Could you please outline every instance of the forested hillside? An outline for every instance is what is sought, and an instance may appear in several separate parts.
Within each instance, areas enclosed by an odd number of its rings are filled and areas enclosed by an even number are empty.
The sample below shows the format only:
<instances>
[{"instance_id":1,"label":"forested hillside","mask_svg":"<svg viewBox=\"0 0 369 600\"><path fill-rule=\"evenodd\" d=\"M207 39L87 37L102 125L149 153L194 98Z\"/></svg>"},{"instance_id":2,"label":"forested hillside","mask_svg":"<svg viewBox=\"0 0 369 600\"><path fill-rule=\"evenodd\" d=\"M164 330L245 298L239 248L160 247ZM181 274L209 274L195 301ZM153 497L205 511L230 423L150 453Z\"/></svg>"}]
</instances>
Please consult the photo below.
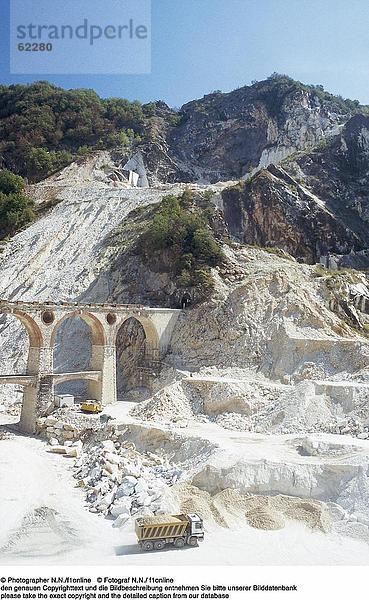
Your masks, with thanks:
<instances>
[{"instance_id":1,"label":"forested hillside","mask_svg":"<svg viewBox=\"0 0 369 600\"><path fill-rule=\"evenodd\" d=\"M143 105L137 101L132 102L119 98L102 99L92 89L64 90L45 81L41 81L31 85L0 86L0 148L1 166L26 177L31 181L37 181L67 164L77 155L81 155L92 149L120 147L129 147L133 139L139 141L145 134L145 125L150 117L156 113L156 103Z\"/></svg>"}]
</instances>

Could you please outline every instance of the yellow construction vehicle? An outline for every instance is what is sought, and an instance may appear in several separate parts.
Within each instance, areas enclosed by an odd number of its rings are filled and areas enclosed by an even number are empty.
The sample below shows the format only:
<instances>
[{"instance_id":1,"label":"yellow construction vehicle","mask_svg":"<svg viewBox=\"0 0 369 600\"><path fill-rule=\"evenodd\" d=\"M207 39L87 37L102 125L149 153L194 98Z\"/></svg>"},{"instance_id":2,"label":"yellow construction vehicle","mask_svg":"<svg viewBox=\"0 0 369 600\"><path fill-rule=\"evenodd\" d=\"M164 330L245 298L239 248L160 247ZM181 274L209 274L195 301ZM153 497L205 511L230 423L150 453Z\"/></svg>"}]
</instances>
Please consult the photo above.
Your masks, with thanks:
<instances>
[{"instance_id":1,"label":"yellow construction vehicle","mask_svg":"<svg viewBox=\"0 0 369 600\"><path fill-rule=\"evenodd\" d=\"M185 547L186 544L193 547L198 546L198 542L204 539L203 521L199 515L194 513L190 514L168 515L158 515L150 517L141 517L135 520L135 529L139 544L141 549L147 551L163 549L167 544L172 544L177 548Z\"/></svg>"},{"instance_id":2,"label":"yellow construction vehicle","mask_svg":"<svg viewBox=\"0 0 369 600\"><path fill-rule=\"evenodd\" d=\"M95 400L86 400L81 403L81 410L85 412L92 413L101 413L102 411L102 407L101 403Z\"/></svg>"}]
</instances>

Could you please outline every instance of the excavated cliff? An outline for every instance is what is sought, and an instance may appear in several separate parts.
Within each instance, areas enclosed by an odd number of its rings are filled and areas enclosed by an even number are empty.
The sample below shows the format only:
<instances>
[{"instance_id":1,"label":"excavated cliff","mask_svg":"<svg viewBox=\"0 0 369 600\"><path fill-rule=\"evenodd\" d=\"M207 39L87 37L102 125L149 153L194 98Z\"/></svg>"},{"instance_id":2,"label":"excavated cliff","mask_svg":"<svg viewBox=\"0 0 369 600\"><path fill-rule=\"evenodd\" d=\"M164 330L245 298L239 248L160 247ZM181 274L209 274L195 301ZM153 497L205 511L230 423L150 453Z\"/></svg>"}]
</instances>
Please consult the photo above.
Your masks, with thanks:
<instances>
[{"instance_id":1,"label":"excavated cliff","mask_svg":"<svg viewBox=\"0 0 369 600\"><path fill-rule=\"evenodd\" d=\"M169 127L167 118L160 115L154 119L148 137L151 141L142 146L154 180L211 182L243 178L256 168L266 167L269 163L277 163L293 152L314 146L321 140L338 133L341 127L358 109L358 103L337 98L316 87L303 85L285 76L272 76L266 80L242 87L229 93L216 92L184 105L176 116L177 123Z\"/></svg>"},{"instance_id":2,"label":"excavated cliff","mask_svg":"<svg viewBox=\"0 0 369 600\"><path fill-rule=\"evenodd\" d=\"M246 243L264 246L276 246L289 252L297 258L312 263L329 254L346 255L357 253L358 263L351 257L350 266L366 267L369 263L366 254L369 244L369 230L368 226L369 212L368 182L369 172L369 118L358 114L351 118L339 134L310 151L300 152L286 159L279 165L271 165L260 171L249 180L222 191L225 219L233 236Z\"/></svg>"}]
</instances>

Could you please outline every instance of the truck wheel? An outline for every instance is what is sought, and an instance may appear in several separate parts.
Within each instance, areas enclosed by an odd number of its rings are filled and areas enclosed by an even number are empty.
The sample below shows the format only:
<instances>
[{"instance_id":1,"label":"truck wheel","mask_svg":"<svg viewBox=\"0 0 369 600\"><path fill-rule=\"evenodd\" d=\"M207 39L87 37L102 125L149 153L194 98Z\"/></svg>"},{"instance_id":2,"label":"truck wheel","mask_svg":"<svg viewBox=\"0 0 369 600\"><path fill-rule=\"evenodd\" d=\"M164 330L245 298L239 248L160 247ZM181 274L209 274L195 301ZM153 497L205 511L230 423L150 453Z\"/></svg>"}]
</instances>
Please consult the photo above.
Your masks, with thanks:
<instances>
[{"instance_id":1,"label":"truck wheel","mask_svg":"<svg viewBox=\"0 0 369 600\"><path fill-rule=\"evenodd\" d=\"M197 547L198 545L198 540L196 536L190 536L188 540L188 544L193 547Z\"/></svg>"},{"instance_id":2,"label":"truck wheel","mask_svg":"<svg viewBox=\"0 0 369 600\"><path fill-rule=\"evenodd\" d=\"M180 537L175 540L174 545L175 547L180 548L184 547L185 543L185 539Z\"/></svg>"},{"instance_id":3,"label":"truck wheel","mask_svg":"<svg viewBox=\"0 0 369 600\"><path fill-rule=\"evenodd\" d=\"M155 549L158 550L162 550L165 546L165 541L163 540L157 540L154 545Z\"/></svg>"},{"instance_id":4,"label":"truck wheel","mask_svg":"<svg viewBox=\"0 0 369 600\"><path fill-rule=\"evenodd\" d=\"M142 546L144 551L149 551L153 550L154 546L153 542L149 541L145 541Z\"/></svg>"}]
</instances>

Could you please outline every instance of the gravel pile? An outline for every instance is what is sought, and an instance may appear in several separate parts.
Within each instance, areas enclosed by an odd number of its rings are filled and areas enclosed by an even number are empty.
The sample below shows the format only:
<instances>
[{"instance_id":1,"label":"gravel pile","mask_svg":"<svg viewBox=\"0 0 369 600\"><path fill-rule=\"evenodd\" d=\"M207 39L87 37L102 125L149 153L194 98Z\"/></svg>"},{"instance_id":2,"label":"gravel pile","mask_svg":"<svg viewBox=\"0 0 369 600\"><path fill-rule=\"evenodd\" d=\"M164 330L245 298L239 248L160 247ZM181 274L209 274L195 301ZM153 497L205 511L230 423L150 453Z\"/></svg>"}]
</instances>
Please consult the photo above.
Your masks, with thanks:
<instances>
[{"instance_id":1,"label":"gravel pile","mask_svg":"<svg viewBox=\"0 0 369 600\"><path fill-rule=\"evenodd\" d=\"M130 412L131 415L145 421L167 421L176 422L193 418L196 413L202 411L202 406L196 405L196 393L183 384L181 381L176 381L162 389L149 399L136 405Z\"/></svg>"},{"instance_id":2,"label":"gravel pile","mask_svg":"<svg viewBox=\"0 0 369 600\"><path fill-rule=\"evenodd\" d=\"M181 520L171 515L156 515L152 517L148 516L149 517L142 517L140 520L140 524L143 525L158 525L163 523L167 523L169 518L171 523L181 523Z\"/></svg>"},{"instance_id":3,"label":"gravel pile","mask_svg":"<svg viewBox=\"0 0 369 600\"><path fill-rule=\"evenodd\" d=\"M246 513L246 519L249 525L254 528L258 529L269 530L274 530L283 529L285 525L285 521L280 513L268 507L263 508L256 508Z\"/></svg>"},{"instance_id":4,"label":"gravel pile","mask_svg":"<svg viewBox=\"0 0 369 600\"><path fill-rule=\"evenodd\" d=\"M226 489L212 496L207 492L187 483L182 483L174 486L170 491L171 497L175 499L181 512L194 512L198 514L207 522L212 521L223 527L235 527L243 520L253 527L260 529L271 530L284 528L286 520L299 521L311 528L326 532L330 530L331 524L330 514L325 504L319 501L282 495L271 496L255 495L244 495L233 489Z\"/></svg>"}]
</instances>

